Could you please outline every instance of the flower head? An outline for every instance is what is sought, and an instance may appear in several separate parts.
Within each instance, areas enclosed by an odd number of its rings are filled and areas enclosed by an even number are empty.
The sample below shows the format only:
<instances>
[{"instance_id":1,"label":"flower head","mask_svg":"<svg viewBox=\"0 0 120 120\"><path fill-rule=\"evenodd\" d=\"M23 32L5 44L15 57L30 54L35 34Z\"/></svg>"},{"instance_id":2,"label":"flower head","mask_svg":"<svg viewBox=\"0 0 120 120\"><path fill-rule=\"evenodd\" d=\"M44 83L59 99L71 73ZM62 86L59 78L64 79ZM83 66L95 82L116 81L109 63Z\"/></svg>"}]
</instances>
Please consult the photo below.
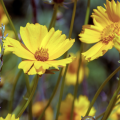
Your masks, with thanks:
<instances>
[{"instance_id":1,"label":"flower head","mask_svg":"<svg viewBox=\"0 0 120 120\"><path fill-rule=\"evenodd\" d=\"M106 0L106 4L104 9L102 6L98 6L97 9L92 10L95 12L90 16L92 16L94 25L84 25L83 27L83 31L79 34L80 38L81 41L89 44L93 43L97 43L94 46L87 51L83 53L82 53L86 60L90 61L95 59L101 56L102 56L110 49L114 46L116 41L119 41L118 37L115 36L120 36L120 13L119 15L120 7L120 2L115 3L115 1L113 0L111 2L107 0ZM120 49L120 44L119 47ZM118 46L117 47L118 49Z\"/></svg>"},{"instance_id":2,"label":"flower head","mask_svg":"<svg viewBox=\"0 0 120 120\"><path fill-rule=\"evenodd\" d=\"M34 117L39 117L42 112L47 104L47 101L39 101L41 102L37 102L33 104L32 109L32 113ZM45 113L44 120L53 120L53 111L51 107L50 106L46 109ZM42 120L43 120L43 119L42 118Z\"/></svg>"},{"instance_id":3,"label":"flower head","mask_svg":"<svg viewBox=\"0 0 120 120\"><path fill-rule=\"evenodd\" d=\"M16 119L14 114L12 115L10 114L9 113L5 119L1 117L0 116L0 120L19 120L19 118Z\"/></svg>"},{"instance_id":4,"label":"flower head","mask_svg":"<svg viewBox=\"0 0 120 120\"><path fill-rule=\"evenodd\" d=\"M46 69L49 69L49 67L55 67L57 70L59 66L64 66L72 61L73 58L71 57L65 59L59 60L54 60L57 58L63 55L67 50L71 48L71 47L75 41L74 39L66 39L66 35L65 34L61 35L62 32L59 30L55 31L54 28L51 28L50 31L48 31L46 26L41 25L37 23L38 24L33 24L27 23L26 27L20 27L20 34L24 44L20 43L20 42L9 37L7 37L4 43L5 49L7 51L11 51L16 55L19 57L26 59L27 60L23 60L19 65L18 68L23 69L24 73L26 73L30 75L37 74L41 75L45 73Z\"/></svg>"},{"instance_id":5,"label":"flower head","mask_svg":"<svg viewBox=\"0 0 120 120\"><path fill-rule=\"evenodd\" d=\"M76 54L76 58L68 65L68 69L67 70L65 81L67 85L75 85L76 83L77 77L77 73L80 56L80 53L78 53ZM84 77L84 75L88 75L88 69L86 66L84 69L84 66L85 62L83 58L82 59L82 60L79 72L79 84L83 81ZM75 57L75 55L72 53L70 53L70 57L71 56ZM65 68L63 69L63 73L64 75Z\"/></svg>"},{"instance_id":6,"label":"flower head","mask_svg":"<svg viewBox=\"0 0 120 120\"><path fill-rule=\"evenodd\" d=\"M89 106L90 102L86 96L80 95L78 99L75 100L73 114L73 120L80 120L81 118L81 116L85 116L85 112L86 113ZM58 118L58 120L70 120L71 110L72 108L73 96L70 94L69 93L64 101L63 100L61 104L60 111L61 114ZM92 116L94 116L96 111L93 106L92 108L89 115Z\"/></svg>"}]
</instances>

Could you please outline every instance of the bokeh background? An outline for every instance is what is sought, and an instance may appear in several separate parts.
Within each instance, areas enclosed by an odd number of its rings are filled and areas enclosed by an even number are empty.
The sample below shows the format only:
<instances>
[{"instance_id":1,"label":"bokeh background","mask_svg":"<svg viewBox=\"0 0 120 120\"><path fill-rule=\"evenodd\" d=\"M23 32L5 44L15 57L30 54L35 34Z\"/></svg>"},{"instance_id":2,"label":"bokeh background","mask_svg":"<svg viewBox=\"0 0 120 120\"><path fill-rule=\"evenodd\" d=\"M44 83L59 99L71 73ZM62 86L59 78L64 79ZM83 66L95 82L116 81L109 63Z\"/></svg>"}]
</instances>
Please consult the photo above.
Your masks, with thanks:
<instances>
[{"instance_id":1,"label":"bokeh background","mask_svg":"<svg viewBox=\"0 0 120 120\"><path fill-rule=\"evenodd\" d=\"M51 19L52 17L53 9L53 5L51 4L46 4L44 0L4 0L5 5L11 18L16 29L19 35L20 26L21 26L25 27L27 22L32 23L36 22L48 27ZM119 62L118 64L119 59L119 55L118 51L114 48L110 50L105 54L105 55L97 59L86 64L89 70L89 72L88 77L85 77L83 81L79 86L77 96L82 95L86 95L90 101L91 101L99 87L105 80L120 64ZM21 59L11 53L8 53L4 55L3 60L4 62L2 72L2 82L0 85L0 104L1 108L0 111L0 115L4 117L8 113L10 96L12 88L14 84L14 80L16 75L18 72L18 64L20 63ZM57 81L58 76L59 74L59 70L58 72L54 72L56 73L52 75L43 75L39 81L36 93L33 99L33 104L37 101L48 100L50 97ZM75 38L75 43L69 51L69 53L73 53L76 54L80 47L81 42L80 41L78 35L81 31L82 30L82 26L84 23L87 5L87 0L78 0L76 13L74 25L73 29L72 38ZM117 78L119 74L116 74L108 83L100 94L94 106L97 111L95 116L97 116L105 110L117 86L118 82ZM73 8L74 3L69 3L71 4L65 4L64 6L60 6L58 11L57 16L55 27L55 30L61 30L64 35L65 33L68 37L71 19ZM24 94L26 93L25 78L23 72L18 81L15 91L13 106L13 111L19 103L23 98ZM90 15L92 14L93 10L97 8L97 6L103 6L104 8L104 3L106 3L106 0L91 0L90 5ZM52 101L51 106L54 111L54 117L56 112L56 107L58 102L60 90L60 84L55 96L53 100ZM69 86L65 84L63 96L63 99L65 99L67 94L69 93L73 94L74 90L74 85L69 85ZM28 111L27 108L20 120L24 120L28 119L27 115ZM93 44L85 45L85 50L89 49ZM90 16L89 20L89 24L93 24L92 18ZM8 22L7 26L9 30L12 30ZM66 2L71 2L70 0L66 0L63 2L68 3ZM35 19L34 13L34 9L36 12L36 17ZM33 77L34 76L29 76L30 80L31 81ZM36 2L34 6L33 1ZM12 38L15 38L14 34ZM48 0L47 3L51 2ZM63 56L60 57L63 58Z\"/></svg>"}]
</instances>

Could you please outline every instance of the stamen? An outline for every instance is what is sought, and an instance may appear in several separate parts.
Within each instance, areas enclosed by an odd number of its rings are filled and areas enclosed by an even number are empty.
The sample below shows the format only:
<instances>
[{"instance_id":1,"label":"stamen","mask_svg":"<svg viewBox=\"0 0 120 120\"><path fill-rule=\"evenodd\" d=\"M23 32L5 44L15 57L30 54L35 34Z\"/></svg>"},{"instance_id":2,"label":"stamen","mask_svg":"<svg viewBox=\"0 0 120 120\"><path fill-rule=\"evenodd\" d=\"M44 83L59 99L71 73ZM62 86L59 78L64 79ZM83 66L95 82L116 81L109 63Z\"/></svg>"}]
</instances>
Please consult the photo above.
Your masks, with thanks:
<instances>
[{"instance_id":1,"label":"stamen","mask_svg":"<svg viewBox=\"0 0 120 120\"><path fill-rule=\"evenodd\" d=\"M38 61L43 61L43 62L48 60L49 56L48 51L48 49L43 49L41 46L41 49L39 49L35 52L34 56L37 60Z\"/></svg>"},{"instance_id":2,"label":"stamen","mask_svg":"<svg viewBox=\"0 0 120 120\"><path fill-rule=\"evenodd\" d=\"M107 44L111 41L112 41L115 36L115 33L120 36L120 27L119 23L114 23L112 24L105 27L107 28L104 28L101 34L101 41L106 44Z\"/></svg>"}]
</instances>

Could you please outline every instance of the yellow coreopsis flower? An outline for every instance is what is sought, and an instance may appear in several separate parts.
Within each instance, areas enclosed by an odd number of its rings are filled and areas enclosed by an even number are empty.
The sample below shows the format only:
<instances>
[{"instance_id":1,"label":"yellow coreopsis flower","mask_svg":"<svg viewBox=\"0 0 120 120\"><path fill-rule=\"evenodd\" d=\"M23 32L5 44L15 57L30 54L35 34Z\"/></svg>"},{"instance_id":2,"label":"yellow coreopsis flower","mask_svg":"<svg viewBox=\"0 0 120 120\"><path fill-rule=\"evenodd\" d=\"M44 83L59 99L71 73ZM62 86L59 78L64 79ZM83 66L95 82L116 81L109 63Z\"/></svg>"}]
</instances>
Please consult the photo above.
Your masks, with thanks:
<instances>
[{"instance_id":1,"label":"yellow coreopsis flower","mask_svg":"<svg viewBox=\"0 0 120 120\"><path fill-rule=\"evenodd\" d=\"M55 67L57 70L59 66L64 66L69 63L72 62L73 58L74 57L70 57L65 59L59 60L54 60L57 58L61 56L68 50L69 50L75 41L74 39L66 39L66 35L65 34L61 35L62 31L59 30L55 31L54 28L51 28L49 32L47 28L48 27L38 24L33 24L27 23L26 27L20 27L20 34L24 44L20 43L20 42L9 37L7 37L4 43L5 49L5 50L10 51L11 51L16 55L19 57L26 59L21 62L18 67L19 68L24 70L24 73L26 73L30 75L37 74L41 75L45 73L46 69L49 69L49 67Z\"/></svg>"},{"instance_id":2,"label":"yellow coreopsis flower","mask_svg":"<svg viewBox=\"0 0 120 120\"><path fill-rule=\"evenodd\" d=\"M79 52L75 55L72 53L69 54L74 57L76 56L76 57L68 66L67 72L66 75L65 81L67 85L75 85L77 80L77 73L80 56L80 53ZM80 66L79 75L79 82L78 80L79 84L83 81L84 77L84 75L88 75L88 69L86 66L84 69L84 66L85 62L83 58L82 57L82 62ZM65 68L63 69L63 73L64 75Z\"/></svg>"},{"instance_id":3,"label":"yellow coreopsis flower","mask_svg":"<svg viewBox=\"0 0 120 120\"><path fill-rule=\"evenodd\" d=\"M94 25L84 25L83 27L83 31L79 34L80 38L81 41L89 44L93 43L97 43L94 46L87 51L83 53L82 53L86 60L90 61L95 59L101 56L102 56L110 49L114 46L118 49L120 49L120 45L118 46L120 34L120 2L115 3L115 1L113 0L111 2L107 0L106 0L106 4L104 9L102 6L98 6L97 9L92 10L95 12L90 16L92 16ZM117 41L117 46L116 44Z\"/></svg>"},{"instance_id":4,"label":"yellow coreopsis flower","mask_svg":"<svg viewBox=\"0 0 120 120\"><path fill-rule=\"evenodd\" d=\"M47 104L47 101L39 101L41 102L37 102L33 104L32 108L32 112L33 116L37 118L37 117L41 116L40 115L43 111ZM44 117L43 116L42 120L53 120L53 111L51 107L50 106L46 109Z\"/></svg>"},{"instance_id":5,"label":"yellow coreopsis flower","mask_svg":"<svg viewBox=\"0 0 120 120\"><path fill-rule=\"evenodd\" d=\"M90 102L86 96L80 95L78 99L75 99L73 114L73 120L81 120L81 116L85 116L85 115L90 104ZM64 101L62 101L60 108L60 114L58 118L58 120L70 120L71 110L72 108L73 96L70 94L69 93ZM92 108L89 115L92 116L94 116L96 111L94 107L92 107Z\"/></svg>"},{"instance_id":6,"label":"yellow coreopsis flower","mask_svg":"<svg viewBox=\"0 0 120 120\"><path fill-rule=\"evenodd\" d=\"M8 114L6 118L5 119L1 117L0 116L0 120L19 120L19 118L15 118L15 115L13 114L14 115Z\"/></svg>"}]
</instances>

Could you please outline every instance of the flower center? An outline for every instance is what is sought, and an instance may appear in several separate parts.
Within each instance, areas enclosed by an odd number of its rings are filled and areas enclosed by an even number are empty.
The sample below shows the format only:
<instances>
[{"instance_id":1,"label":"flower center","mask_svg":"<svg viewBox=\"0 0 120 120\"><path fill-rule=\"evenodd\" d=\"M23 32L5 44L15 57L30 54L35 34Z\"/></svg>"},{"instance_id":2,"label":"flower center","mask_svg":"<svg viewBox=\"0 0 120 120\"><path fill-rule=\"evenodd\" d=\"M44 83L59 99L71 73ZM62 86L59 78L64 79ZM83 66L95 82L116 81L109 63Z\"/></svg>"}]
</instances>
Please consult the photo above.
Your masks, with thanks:
<instances>
[{"instance_id":1,"label":"flower center","mask_svg":"<svg viewBox=\"0 0 120 120\"><path fill-rule=\"evenodd\" d=\"M120 35L120 24L118 23L113 23L113 24L106 26L103 30L101 34L101 41L106 44L107 44L111 41L112 41L115 36L115 32L119 37Z\"/></svg>"},{"instance_id":2,"label":"flower center","mask_svg":"<svg viewBox=\"0 0 120 120\"><path fill-rule=\"evenodd\" d=\"M41 46L41 49L39 49L35 52L34 56L37 60L38 61L43 61L43 62L48 60L49 56L48 51L48 49L43 49Z\"/></svg>"}]
</instances>

